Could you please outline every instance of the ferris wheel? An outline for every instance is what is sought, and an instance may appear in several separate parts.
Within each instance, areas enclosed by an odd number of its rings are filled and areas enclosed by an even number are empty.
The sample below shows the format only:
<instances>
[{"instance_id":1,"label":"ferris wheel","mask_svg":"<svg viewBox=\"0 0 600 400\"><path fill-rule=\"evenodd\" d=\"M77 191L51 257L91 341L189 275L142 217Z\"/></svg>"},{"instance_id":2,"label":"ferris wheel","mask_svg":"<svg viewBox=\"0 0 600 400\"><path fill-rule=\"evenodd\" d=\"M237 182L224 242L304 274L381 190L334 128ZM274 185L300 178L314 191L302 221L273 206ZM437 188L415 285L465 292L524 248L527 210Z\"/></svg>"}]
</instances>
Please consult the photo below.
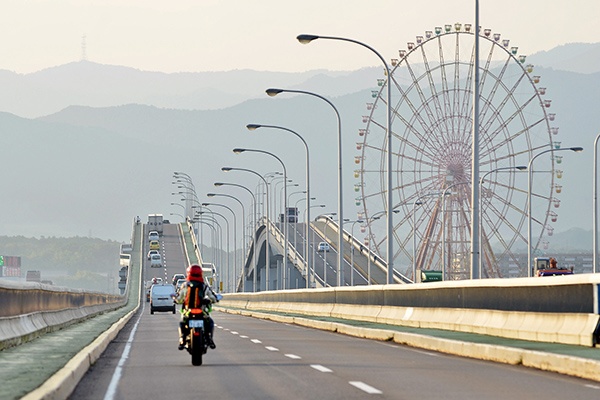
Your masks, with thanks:
<instances>
[{"instance_id":1,"label":"ferris wheel","mask_svg":"<svg viewBox=\"0 0 600 400\"><path fill-rule=\"evenodd\" d=\"M392 209L400 211L394 216L394 266L400 272L411 278L413 269L444 270L446 280L469 278L471 266L472 119L475 35L470 25L457 24L436 28L410 42L391 63L392 152L393 200ZM480 184L480 242L482 277L527 276L528 172L522 170L537 153L561 146L557 140L558 128L554 126L555 114L550 113L551 100L545 98L546 90L540 83L541 77L533 74L534 68L510 41L486 28L479 33L480 69L479 156ZM365 221L360 231L365 232L365 244L380 254L385 250L386 229L375 215L388 208L386 192L387 147L386 132L387 89L385 77L380 79L362 118L365 125L358 133L355 177L359 218ZM532 206L532 246L538 254L546 247L553 230L551 222L556 221L559 200L562 157L550 152L535 161L531 190Z\"/></svg>"}]
</instances>

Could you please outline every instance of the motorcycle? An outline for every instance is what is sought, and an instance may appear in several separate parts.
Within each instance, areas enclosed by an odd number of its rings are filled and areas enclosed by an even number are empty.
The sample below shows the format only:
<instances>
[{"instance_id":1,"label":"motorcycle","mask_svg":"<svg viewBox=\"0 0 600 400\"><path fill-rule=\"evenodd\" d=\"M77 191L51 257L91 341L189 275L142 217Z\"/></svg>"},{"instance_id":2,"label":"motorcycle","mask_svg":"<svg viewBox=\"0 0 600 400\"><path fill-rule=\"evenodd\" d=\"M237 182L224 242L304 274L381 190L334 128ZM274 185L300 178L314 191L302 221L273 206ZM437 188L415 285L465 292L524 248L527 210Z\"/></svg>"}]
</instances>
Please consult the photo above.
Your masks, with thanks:
<instances>
[{"instance_id":1,"label":"motorcycle","mask_svg":"<svg viewBox=\"0 0 600 400\"><path fill-rule=\"evenodd\" d=\"M202 365L202 358L204 354L206 354L208 348L208 344L205 338L205 329L202 309L191 309L190 312L188 322L189 333L187 337L185 346L187 350L191 355L192 361L192 365L197 366Z\"/></svg>"}]
</instances>

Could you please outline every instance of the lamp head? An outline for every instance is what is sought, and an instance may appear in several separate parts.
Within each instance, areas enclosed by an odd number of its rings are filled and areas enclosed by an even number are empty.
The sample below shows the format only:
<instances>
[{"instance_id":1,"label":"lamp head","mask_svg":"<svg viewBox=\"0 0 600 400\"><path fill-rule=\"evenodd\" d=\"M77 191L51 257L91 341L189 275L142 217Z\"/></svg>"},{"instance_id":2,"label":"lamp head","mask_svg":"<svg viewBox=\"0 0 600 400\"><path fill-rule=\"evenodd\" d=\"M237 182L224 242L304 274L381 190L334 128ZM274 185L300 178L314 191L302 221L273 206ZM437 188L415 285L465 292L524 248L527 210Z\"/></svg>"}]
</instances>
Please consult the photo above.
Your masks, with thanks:
<instances>
[{"instance_id":1,"label":"lamp head","mask_svg":"<svg viewBox=\"0 0 600 400\"><path fill-rule=\"evenodd\" d=\"M215 187L219 187L224 185L224 183L222 182L215 182L214 185Z\"/></svg>"},{"instance_id":2,"label":"lamp head","mask_svg":"<svg viewBox=\"0 0 600 400\"><path fill-rule=\"evenodd\" d=\"M267 95L271 97L273 97L284 91L285 90L273 88L270 88L266 90Z\"/></svg>"},{"instance_id":3,"label":"lamp head","mask_svg":"<svg viewBox=\"0 0 600 400\"><path fill-rule=\"evenodd\" d=\"M245 151L247 150L243 148L234 148L233 151L235 154L239 154L244 152Z\"/></svg>"},{"instance_id":4,"label":"lamp head","mask_svg":"<svg viewBox=\"0 0 600 400\"><path fill-rule=\"evenodd\" d=\"M230 167L222 167L221 170L225 172L228 172L232 170L234 168Z\"/></svg>"},{"instance_id":5,"label":"lamp head","mask_svg":"<svg viewBox=\"0 0 600 400\"><path fill-rule=\"evenodd\" d=\"M250 124L246 125L246 128L251 131L253 131L261 127L261 125L259 124Z\"/></svg>"},{"instance_id":6,"label":"lamp head","mask_svg":"<svg viewBox=\"0 0 600 400\"><path fill-rule=\"evenodd\" d=\"M202 203L201 202L202 206L208 206L212 204L210 203Z\"/></svg>"},{"instance_id":7,"label":"lamp head","mask_svg":"<svg viewBox=\"0 0 600 400\"><path fill-rule=\"evenodd\" d=\"M570 150L577 152L579 152L583 151L583 147L571 147Z\"/></svg>"},{"instance_id":8,"label":"lamp head","mask_svg":"<svg viewBox=\"0 0 600 400\"><path fill-rule=\"evenodd\" d=\"M315 35L305 34L301 34L302 35L298 35L296 38L299 42L303 44L307 44L314 40L319 38L319 36Z\"/></svg>"},{"instance_id":9,"label":"lamp head","mask_svg":"<svg viewBox=\"0 0 600 400\"><path fill-rule=\"evenodd\" d=\"M214 193L207 193L207 197L213 197L217 195Z\"/></svg>"},{"instance_id":10,"label":"lamp head","mask_svg":"<svg viewBox=\"0 0 600 400\"><path fill-rule=\"evenodd\" d=\"M520 171L522 171L527 170L527 166L516 166L515 168Z\"/></svg>"}]
</instances>

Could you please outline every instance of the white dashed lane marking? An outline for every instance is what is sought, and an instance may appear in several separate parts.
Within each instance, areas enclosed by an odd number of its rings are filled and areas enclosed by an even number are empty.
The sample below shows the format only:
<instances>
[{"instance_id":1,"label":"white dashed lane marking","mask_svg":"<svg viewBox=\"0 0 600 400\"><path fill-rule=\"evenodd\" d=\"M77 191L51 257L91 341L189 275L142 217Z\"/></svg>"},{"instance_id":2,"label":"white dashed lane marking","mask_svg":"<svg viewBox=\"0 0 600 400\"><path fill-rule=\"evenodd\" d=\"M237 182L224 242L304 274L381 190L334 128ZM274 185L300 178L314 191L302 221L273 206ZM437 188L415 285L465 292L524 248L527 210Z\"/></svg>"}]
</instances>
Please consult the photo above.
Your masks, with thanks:
<instances>
[{"instance_id":1,"label":"white dashed lane marking","mask_svg":"<svg viewBox=\"0 0 600 400\"><path fill-rule=\"evenodd\" d=\"M369 394L382 394L382 391L379 390L371 386L359 381L350 381L349 383L359 389Z\"/></svg>"},{"instance_id":2,"label":"white dashed lane marking","mask_svg":"<svg viewBox=\"0 0 600 400\"><path fill-rule=\"evenodd\" d=\"M332 370L328 368L321 365L316 364L312 364L311 367L321 372L333 372Z\"/></svg>"},{"instance_id":3,"label":"white dashed lane marking","mask_svg":"<svg viewBox=\"0 0 600 400\"><path fill-rule=\"evenodd\" d=\"M368 394L382 394L382 391L371 386L363 382L359 381L349 381L350 384ZM326 373L332 373L332 370L322 365L318 364L311 364L310 367L318 371ZM245 339L249 337L245 335L241 335L236 331L230 331L230 329L224 328L217 326L219 329L223 329L233 334ZM298 360L303 357L293 354L284 354L287 358ZM278 348L271 346L265 346L265 350L266 349L273 352L277 352L280 350ZM262 341L258 339L251 339L251 342L258 344L262 343ZM592 388L596 389L597 387L590 385L588 385Z\"/></svg>"}]
</instances>

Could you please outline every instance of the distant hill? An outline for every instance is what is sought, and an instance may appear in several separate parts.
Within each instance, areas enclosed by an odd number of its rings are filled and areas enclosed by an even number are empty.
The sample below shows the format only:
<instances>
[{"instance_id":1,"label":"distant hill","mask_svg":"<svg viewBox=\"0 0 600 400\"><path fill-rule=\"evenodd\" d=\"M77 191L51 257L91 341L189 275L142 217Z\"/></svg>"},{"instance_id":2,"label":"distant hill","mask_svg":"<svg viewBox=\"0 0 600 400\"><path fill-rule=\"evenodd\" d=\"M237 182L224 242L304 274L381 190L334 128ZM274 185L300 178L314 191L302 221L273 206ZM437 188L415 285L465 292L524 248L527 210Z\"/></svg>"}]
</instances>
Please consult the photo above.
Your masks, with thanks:
<instances>
[{"instance_id":1,"label":"distant hill","mask_svg":"<svg viewBox=\"0 0 600 400\"><path fill-rule=\"evenodd\" d=\"M557 70L574 72L586 74L600 73L600 43L572 43L559 46L548 51L540 52L528 56L527 60L533 64Z\"/></svg>"},{"instance_id":2,"label":"distant hill","mask_svg":"<svg viewBox=\"0 0 600 400\"><path fill-rule=\"evenodd\" d=\"M233 106L249 99L266 97L265 90L270 87L294 88L304 82L318 80L322 90L333 95L347 94L350 86L357 91L373 85L372 71L365 70L341 72L317 70L300 73L289 73L265 71L240 70L209 72L168 73L145 71L127 67L101 64L87 61L78 61L28 74L18 74L0 69L0 86L4 90L0 100L0 110L24 117L37 117L57 112L71 105L105 107L136 103L163 108L190 110L214 110Z\"/></svg>"},{"instance_id":3,"label":"distant hill","mask_svg":"<svg viewBox=\"0 0 600 400\"><path fill-rule=\"evenodd\" d=\"M310 143L312 182L317 202L328 205L322 211L336 211L336 193L332 188L336 181L336 121L330 109L311 97L286 95L273 99L264 94L265 88L276 86L312 90L327 94L339 109L343 123L344 180L349 192L345 197L348 218L356 218L352 186L358 129L364 126L361 119L381 71L377 68L348 72L314 71L298 74L246 71L236 71L195 74L166 74L140 71L129 68L79 62L26 75L0 71L3 94L0 98L0 145L3 150L3 215L0 221L0 235L90 236L123 241L129 238L133 216L159 212L165 214L181 212L169 204L180 201L171 183L173 170L185 171L192 175L199 195L212 191L214 181L243 179L253 182L248 176L220 171L221 166L229 165L268 171L280 170L280 165L275 161L257 154L234 155L231 150L235 147L271 149L283 157L291 180L302 182L304 177L304 149L298 139L274 130L249 132L244 126L249 123L280 125L297 130ZM584 153L565 158L562 201L552 243L567 243L558 234L572 228L591 229L593 141L600 130L597 108L600 103L600 72L586 73L561 70L554 65L547 67L532 56L527 59L535 63L535 70L548 90L563 146L584 146ZM557 49L551 59L580 53L565 46ZM247 193L236 193L248 203Z\"/></svg>"}]
</instances>

